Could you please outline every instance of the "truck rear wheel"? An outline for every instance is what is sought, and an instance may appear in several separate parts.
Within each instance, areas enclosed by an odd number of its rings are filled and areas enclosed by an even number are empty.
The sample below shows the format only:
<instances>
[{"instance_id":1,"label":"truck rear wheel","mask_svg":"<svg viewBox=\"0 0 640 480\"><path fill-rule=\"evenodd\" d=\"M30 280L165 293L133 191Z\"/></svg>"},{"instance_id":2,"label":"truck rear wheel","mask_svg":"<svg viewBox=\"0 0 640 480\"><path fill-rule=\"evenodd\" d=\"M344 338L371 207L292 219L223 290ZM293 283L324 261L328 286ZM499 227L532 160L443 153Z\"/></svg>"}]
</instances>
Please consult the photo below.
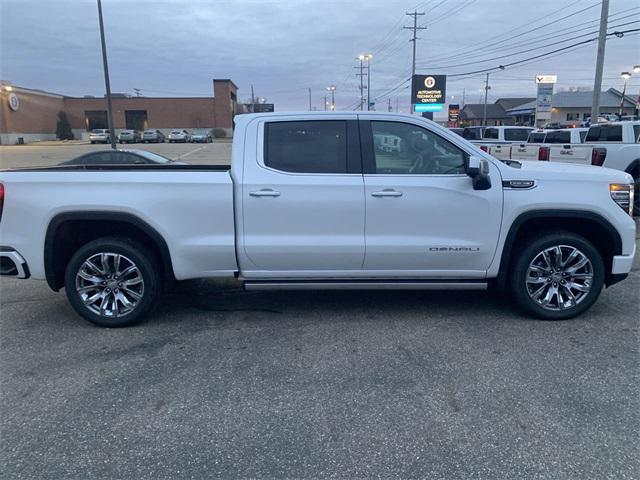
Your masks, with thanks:
<instances>
[{"instance_id":1,"label":"truck rear wheel","mask_svg":"<svg viewBox=\"0 0 640 480\"><path fill-rule=\"evenodd\" d=\"M602 289L604 281L604 265L602 257L596 248L584 238L569 232L553 232L541 236L522 249L513 263L511 275L511 289L517 304L526 312L540 318L550 320L559 320L573 318L590 308L597 299Z\"/></svg>"},{"instance_id":2,"label":"truck rear wheel","mask_svg":"<svg viewBox=\"0 0 640 480\"><path fill-rule=\"evenodd\" d=\"M123 327L133 325L143 320L159 300L162 285L156 260L143 245L133 240L117 237L105 237L93 241L80 248L71 258L65 273L65 289L69 301L77 313L94 324L104 327Z\"/></svg>"}]
</instances>

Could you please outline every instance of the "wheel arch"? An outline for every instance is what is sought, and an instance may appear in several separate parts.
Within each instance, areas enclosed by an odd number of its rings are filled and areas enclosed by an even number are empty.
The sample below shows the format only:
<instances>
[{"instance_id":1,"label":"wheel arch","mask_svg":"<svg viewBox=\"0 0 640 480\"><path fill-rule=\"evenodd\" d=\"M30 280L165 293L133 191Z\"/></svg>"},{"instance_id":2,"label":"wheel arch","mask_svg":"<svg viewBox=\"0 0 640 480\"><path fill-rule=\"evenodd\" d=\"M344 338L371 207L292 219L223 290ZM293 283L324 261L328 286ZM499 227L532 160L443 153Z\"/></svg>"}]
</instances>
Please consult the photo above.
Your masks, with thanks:
<instances>
[{"instance_id":1,"label":"wheel arch","mask_svg":"<svg viewBox=\"0 0 640 480\"><path fill-rule=\"evenodd\" d=\"M640 177L640 158L633 160L625 170L625 172L632 175L636 179Z\"/></svg>"},{"instance_id":2,"label":"wheel arch","mask_svg":"<svg viewBox=\"0 0 640 480\"><path fill-rule=\"evenodd\" d=\"M64 272L72 255L83 245L91 241L104 236L122 236L136 239L149 247L157 259L162 271L162 275L167 284L175 280L169 248L164 238L151 226L147 222L132 214L121 212L99 211L83 211L81 212L64 212L53 217L49 223L45 236L44 255L45 278L50 288L57 291L64 286Z\"/></svg>"},{"instance_id":3,"label":"wheel arch","mask_svg":"<svg viewBox=\"0 0 640 480\"><path fill-rule=\"evenodd\" d=\"M513 222L506 237L502 252L497 280L499 289L505 289L509 278L509 271L514 255L517 251L518 241L530 236L535 237L549 231L564 230L580 235L592 242L603 258L605 265L605 285L615 284L615 279L611 273L611 265L613 256L622 254L622 240L620 235L610 222L597 213L588 211L564 210L535 210L520 214Z\"/></svg>"}]
</instances>

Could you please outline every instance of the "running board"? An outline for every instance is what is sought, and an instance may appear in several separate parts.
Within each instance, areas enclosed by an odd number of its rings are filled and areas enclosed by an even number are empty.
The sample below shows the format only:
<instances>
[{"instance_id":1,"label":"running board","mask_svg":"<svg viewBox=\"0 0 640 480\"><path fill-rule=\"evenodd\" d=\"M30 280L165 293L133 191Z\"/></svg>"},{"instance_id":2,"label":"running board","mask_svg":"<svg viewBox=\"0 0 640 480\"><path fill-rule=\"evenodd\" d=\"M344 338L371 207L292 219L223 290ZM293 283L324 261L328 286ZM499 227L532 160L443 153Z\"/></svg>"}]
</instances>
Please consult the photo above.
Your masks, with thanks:
<instances>
[{"instance_id":1,"label":"running board","mask_svg":"<svg viewBox=\"0 0 640 480\"><path fill-rule=\"evenodd\" d=\"M487 282L477 281L409 281L405 280L393 281L378 281L374 280L368 281L350 281L245 281L244 286L245 290L369 290L373 289L384 290L487 290Z\"/></svg>"}]
</instances>

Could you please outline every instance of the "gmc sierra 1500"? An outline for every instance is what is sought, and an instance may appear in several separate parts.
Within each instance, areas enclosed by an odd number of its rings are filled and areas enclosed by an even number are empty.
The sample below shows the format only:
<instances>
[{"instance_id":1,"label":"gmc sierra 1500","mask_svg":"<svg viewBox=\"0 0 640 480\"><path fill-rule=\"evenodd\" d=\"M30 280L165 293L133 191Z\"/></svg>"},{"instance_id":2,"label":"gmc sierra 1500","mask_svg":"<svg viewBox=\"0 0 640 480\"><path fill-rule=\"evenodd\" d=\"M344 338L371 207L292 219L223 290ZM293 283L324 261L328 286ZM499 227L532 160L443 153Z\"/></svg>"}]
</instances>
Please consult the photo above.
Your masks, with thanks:
<instances>
[{"instance_id":1,"label":"gmc sierra 1500","mask_svg":"<svg viewBox=\"0 0 640 480\"><path fill-rule=\"evenodd\" d=\"M508 289L517 303L530 314L547 319L571 318L592 306L603 287L623 279L630 271L635 251L635 224L629 214L633 198L632 177L623 172L598 167L529 162L500 162L454 133L419 117L376 112L243 114L236 117L231 168L188 165L73 165L0 172L0 198L4 204L0 225L0 273L25 278L45 279L53 290L65 289L70 303L79 314L95 324L112 327L130 325L146 317L171 281L207 277L236 277L248 289L358 289L381 288L426 289L484 289L492 285Z\"/></svg>"}]
</instances>

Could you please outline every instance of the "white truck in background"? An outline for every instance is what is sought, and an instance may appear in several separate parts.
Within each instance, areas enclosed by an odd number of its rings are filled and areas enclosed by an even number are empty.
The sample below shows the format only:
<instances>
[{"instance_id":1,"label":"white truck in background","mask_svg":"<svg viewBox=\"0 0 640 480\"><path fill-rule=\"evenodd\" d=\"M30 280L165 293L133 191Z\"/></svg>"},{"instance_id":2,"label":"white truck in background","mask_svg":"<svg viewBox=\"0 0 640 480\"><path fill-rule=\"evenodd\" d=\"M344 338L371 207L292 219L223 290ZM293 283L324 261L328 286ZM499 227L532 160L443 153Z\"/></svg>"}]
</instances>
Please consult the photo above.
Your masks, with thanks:
<instances>
[{"instance_id":1,"label":"white truck in background","mask_svg":"<svg viewBox=\"0 0 640 480\"><path fill-rule=\"evenodd\" d=\"M550 160L552 151L554 156L561 155L560 151L567 150L564 146L575 146L583 143L587 134L588 128L569 128L567 129L536 131L530 133L527 143L515 144L512 145L509 159L516 160Z\"/></svg>"},{"instance_id":2,"label":"white truck in background","mask_svg":"<svg viewBox=\"0 0 640 480\"><path fill-rule=\"evenodd\" d=\"M0 172L0 275L45 280L54 291L64 288L69 302L79 315L100 326L113 327L132 325L147 316L173 281L200 278L234 278L247 289L433 289L483 290L492 285L505 290L526 313L545 319L568 319L585 311L596 301L602 289L624 279L632 268L636 247L636 226L629 213L633 189L631 176L616 170L541 162L500 162L449 130L420 117L378 112L282 112L236 116L231 167L181 164L65 165ZM388 148L383 139L397 138L399 148Z\"/></svg>"},{"instance_id":3,"label":"white truck in background","mask_svg":"<svg viewBox=\"0 0 640 480\"><path fill-rule=\"evenodd\" d=\"M526 142L529 134L535 129L531 127L515 126L496 126L484 128L482 140L477 140L471 141L484 151L501 160L508 160L510 157L510 149L512 144Z\"/></svg>"}]
</instances>

